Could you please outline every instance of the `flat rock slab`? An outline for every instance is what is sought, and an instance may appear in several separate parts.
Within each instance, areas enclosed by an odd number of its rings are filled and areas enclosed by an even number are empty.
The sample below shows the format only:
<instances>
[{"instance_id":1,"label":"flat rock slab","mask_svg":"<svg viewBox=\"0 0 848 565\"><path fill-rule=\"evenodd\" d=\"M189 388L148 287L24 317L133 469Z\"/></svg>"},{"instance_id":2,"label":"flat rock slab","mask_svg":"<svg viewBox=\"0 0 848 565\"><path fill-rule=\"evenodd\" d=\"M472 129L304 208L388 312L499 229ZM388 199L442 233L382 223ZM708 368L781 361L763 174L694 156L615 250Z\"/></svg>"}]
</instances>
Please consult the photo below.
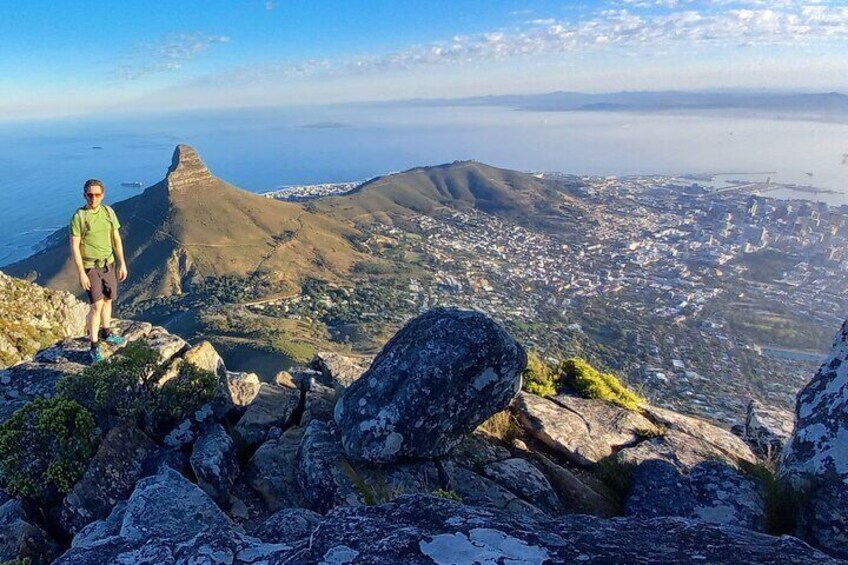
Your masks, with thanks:
<instances>
[{"instance_id":1,"label":"flat rock slab","mask_svg":"<svg viewBox=\"0 0 848 565\"><path fill-rule=\"evenodd\" d=\"M659 433L659 429L650 421L638 413L601 401L562 395L548 399L522 391L513 404L513 409L523 427L533 436L578 465L591 466L610 456L618 449L638 442L641 433Z\"/></svg>"},{"instance_id":2,"label":"flat rock slab","mask_svg":"<svg viewBox=\"0 0 848 565\"><path fill-rule=\"evenodd\" d=\"M663 428L663 436L642 441L636 446L623 449L616 454L618 462L635 465L653 459L665 460L683 470L687 470L704 461L712 459L720 459L737 468L743 463L756 464L757 458L748 445L742 440L728 431L702 420L653 406L644 407L647 417Z\"/></svg>"},{"instance_id":3,"label":"flat rock slab","mask_svg":"<svg viewBox=\"0 0 848 565\"><path fill-rule=\"evenodd\" d=\"M761 484L725 463L714 460L706 461L692 468L689 474L683 474L673 465L663 460L650 460L642 464L634 471L631 491L626 504L626 515L642 518L651 518L665 516L674 516L697 519L710 523L729 526L735 526L761 532L765 530L766 522L764 488Z\"/></svg>"},{"instance_id":4,"label":"flat rock slab","mask_svg":"<svg viewBox=\"0 0 848 565\"><path fill-rule=\"evenodd\" d=\"M522 347L499 325L481 313L450 308L436 308L412 320L389 341L364 375L350 386L336 404L335 419L341 431L345 453L352 459L385 464L407 458L431 458L443 456L488 418L507 407L520 388L521 374L526 364L526 355Z\"/></svg>"},{"instance_id":5,"label":"flat rock slab","mask_svg":"<svg viewBox=\"0 0 848 565\"><path fill-rule=\"evenodd\" d=\"M142 474L144 462L155 450L155 445L138 429L124 426L113 428L102 441L84 476L67 495L62 505L61 522L66 531L75 534L88 524L106 517L118 501L128 498Z\"/></svg>"},{"instance_id":6,"label":"flat rock slab","mask_svg":"<svg viewBox=\"0 0 848 565\"><path fill-rule=\"evenodd\" d=\"M190 462L193 471L198 480L198 485L214 500L222 507L229 507L230 490L235 482L239 470L234 443L221 424L215 424L206 429L194 444Z\"/></svg>"},{"instance_id":7,"label":"flat rock slab","mask_svg":"<svg viewBox=\"0 0 848 565\"><path fill-rule=\"evenodd\" d=\"M50 362L26 361L13 366L0 372L0 395L7 400L31 400L52 397L55 393L56 385L63 377L80 373L85 369L84 365L68 361Z\"/></svg>"},{"instance_id":8,"label":"flat rock slab","mask_svg":"<svg viewBox=\"0 0 848 565\"><path fill-rule=\"evenodd\" d=\"M452 463L445 463L444 469L448 479L448 490L456 494L461 498L463 503L469 506L498 509L514 515L531 519L544 520L550 518L545 512L520 497L495 481L473 471Z\"/></svg>"},{"instance_id":9,"label":"flat rock slab","mask_svg":"<svg viewBox=\"0 0 848 565\"><path fill-rule=\"evenodd\" d=\"M789 563L804 565L837 562L796 539L786 536L778 538L739 529L705 524L697 521L675 518L644 520L622 518L610 520L587 516L566 516L556 520L538 521L494 510L468 507L448 500L420 495L410 495L376 507L343 507L335 509L323 520L310 538L300 541L288 556L292 563L402 563L410 565L485 564L507 563L520 564L588 563L593 564L624 563L664 564L697 563L737 564L742 563Z\"/></svg>"},{"instance_id":10,"label":"flat rock slab","mask_svg":"<svg viewBox=\"0 0 848 565\"><path fill-rule=\"evenodd\" d=\"M285 427L288 423L300 403L300 391L262 382L257 395L237 424L234 431L236 437L246 446L255 447L261 444L266 438L268 430L272 427Z\"/></svg>"}]
</instances>

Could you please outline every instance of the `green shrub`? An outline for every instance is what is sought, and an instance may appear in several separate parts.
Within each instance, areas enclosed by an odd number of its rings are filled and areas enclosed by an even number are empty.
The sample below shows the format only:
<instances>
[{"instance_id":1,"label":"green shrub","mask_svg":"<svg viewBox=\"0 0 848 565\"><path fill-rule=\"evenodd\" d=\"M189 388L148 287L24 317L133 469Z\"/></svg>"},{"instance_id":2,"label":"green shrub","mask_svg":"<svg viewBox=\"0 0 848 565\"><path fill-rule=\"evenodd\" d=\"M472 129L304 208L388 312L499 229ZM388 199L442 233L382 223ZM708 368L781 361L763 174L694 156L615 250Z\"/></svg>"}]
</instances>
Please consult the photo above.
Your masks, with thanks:
<instances>
[{"instance_id":1,"label":"green shrub","mask_svg":"<svg viewBox=\"0 0 848 565\"><path fill-rule=\"evenodd\" d=\"M636 411L647 400L625 387L613 373L602 373L580 358L570 358L560 365L562 373L562 382L574 390L583 397L588 398L605 400L614 404Z\"/></svg>"},{"instance_id":2,"label":"green shrub","mask_svg":"<svg viewBox=\"0 0 848 565\"><path fill-rule=\"evenodd\" d=\"M523 379L523 387L525 391L542 397L553 396L557 394L557 381L559 377L556 368L552 367L535 352L530 352L528 355L527 365L522 375Z\"/></svg>"},{"instance_id":3,"label":"green shrub","mask_svg":"<svg viewBox=\"0 0 848 565\"><path fill-rule=\"evenodd\" d=\"M26 405L0 426L0 475L4 486L12 495L41 499L49 497L56 491L67 493L83 475L99 444L100 432L91 413L78 403L61 397L55 397L50 399L38 399Z\"/></svg>"},{"instance_id":4,"label":"green shrub","mask_svg":"<svg viewBox=\"0 0 848 565\"><path fill-rule=\"evenodd\" d=\"M23 558L18 558L10 560L7 560L0 562L0 565L32 565L32 561L28 556Z\"/></svg>"},{"instance_id":5,"label":"green shrub","mask_svg":"<svg viewBox=\"0 0 848 565\"><path fill-rule=\"evenodd\" d=\"M125 347L121 353L101 363L89 367L80 375L64 377L57 385L58 394L78 402L93 413L103 429L109 429L119 423L129 423L154 436L167 431L169 427L212 399L217 383L216 375L187 363L181 365L177 374L160 388L158 384L167 367L160 364L158 353L142 342L132 342Z\"/></svg>"},{"instance_id":6,"label":"green shrub","mask_svg":"<svg viewBox=\"0 0 848 565\"><path fill-rule=\"evenodd\" d=\"M438 497L459 502L462 503L463 501L462 497L458 493L440 488L435 490L431 494Z\"/></svg>"}]
</instances>

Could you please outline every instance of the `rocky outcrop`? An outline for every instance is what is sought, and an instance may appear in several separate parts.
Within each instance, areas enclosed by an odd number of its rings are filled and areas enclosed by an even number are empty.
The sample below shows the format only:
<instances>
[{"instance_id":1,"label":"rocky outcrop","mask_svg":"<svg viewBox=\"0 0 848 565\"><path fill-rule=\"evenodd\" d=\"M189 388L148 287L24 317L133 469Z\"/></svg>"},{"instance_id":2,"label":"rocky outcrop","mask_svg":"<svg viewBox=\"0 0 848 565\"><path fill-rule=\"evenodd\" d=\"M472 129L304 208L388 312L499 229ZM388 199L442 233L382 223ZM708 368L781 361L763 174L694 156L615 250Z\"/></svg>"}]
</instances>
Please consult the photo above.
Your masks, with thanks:
<instances>
[{"instance_id":1,"label":"rocky outcrop","mask_svg":"<svg viewBox=\"0 0 848 565\"><path fill-rule=\"evenodd\" d=\"M746 408L746 417L743 424L732 429L733 433L742 438L760 458L773 460L779 456L783 447L793 430L794 414L790 411L774 407L768 407L754 399L750 399Z\"/></svg>"},{"instance_id":2,"label":"rocky outcrop","mask_svg":"<svg viewBox=\"0 0 848 565\"><path fill-rule=\"evenodd\" d=\"M31 357L40 350L66 338L80 336L85 333L85 320L89 306L67 292L51 290L23 280L11 277L0 271L0 354L0 368L4 368Z\"/></svg>"},{"instance_id":3,"label":"rocky outcrop","mask_svg":"<svg viewBox=\"0 0 848 565\"><path fill-rule=\"evenodd\" d=\"M288 507L305 507L306 503L296 477L297 466L296 461L297 453L303 437L303 427L292 427L278 438L268 440L257 449L247 466L245 474L247 483L260 494L268 508L273 511Z\"/></svg>"},{"instance_id":4,"label":"rocky outcrop","mask_svg":"<svg viewBox=\"0 0 848 565\"><path fill-rule=\"evenodd\" d=\"M67 532L74 534L91 522L105 518L111 511L117 501L124 500L132 493L136 483L142 475L145 460L154 452L155 446L142 432L135 428L127 427L117 427L112 429L101 443L85 474L66 497L62 505L61 518L62 525Z\"/></svg>"},{"instance_id":5,"label":"rocky outcrop","mask_svg":"<svg viewBox=\"0 0 848 565\"><path fill-rule=\"evenodd\" d=\"M662 460L650 460L641 464L634 472L631 491L626 504L627 515L643 518L670 516L699 519L709 523L739 527L761 532L765 531L766 523L764 487L753 478L720 461L713 460L700 463L684 476L674 465Z\"/></svg>"},{"instance_id":6,"label":"rocky outcrop","mask_svg":"<svg viewBox=\"0 0 848 565\"><path fill-rule=\"evenodd\" d=\"M256 528L249 533L268 543L285 544L292 544L304 538L308 538L320 523L322 516L310 510L303 508L287 508L279 511L270 517Z\"/></svg>"},{"instance_id":7,"label":"rocky outcrop","mask_svg":"<svg viewBox=\"0 0 848 565\"><path fill-rule=\"evenodd\" d=\"M33 524L27 516L22 504L19 500L12 499L4 502L0 507L0 559L4 562L16 559L29 559L32 565L48 565L60 552L59 545L41 528Z\"/></svg>"},{"instance_id":8,"label":"rocky outcrop","mask_svg":"<svg viewBox=\"0 0 848 565\"><path fill-rule=\"evenodd\" d=\"M338 430L334 424L313 420L306 428L296 456L296 479L310 508L323 514L333 507L341 505L355 505L363 503L362 494L356 487L348 474L350 467L346 469Z\"/></svg>"},{"instance_id":9,"label":"rocky outcrop","mask_svg":"<svg viewBox=\"0 0 848 565\"><path fill-rule=\"evenodd\" d=\"M345 389L358 379L368 368L372 361L372 357L357 357L347 356L332 352L318 352L309 364L312 368L320 372L321 384L334 388L340 391Z\"/></svg>"},{"instance_id":10,"label":"rocky outcrop","mask_svg":"<svg viewBox=\"0 0 848 565\"><path fill-rule=\"evenodd\" d=\"M780 473L794 488L804 493L802 500L801 528L805 536L817 545L839 556L848 558L848 320L836 335L832 351L813 378L798 395L795 411L795 428L782 453Z\"/></svg>"},{"instance_id":11,"label":"rocky outcrop","mask_svg":"<svg viewBox=\"0 0 848 565\"><path fill-rule=\"evenodd\" d=\"M729 527L711 525L679 518L660 518L645 520L622 518L610 520L587 516L565 516L556 520L536 520L488 509L473 508L454 502L425 495L409 495L379 506L343 507L334 510L305 538L299 541L287 555L290 563L402 563L412 565L460 563L516 563L528 564L567 563L654 563L658 564L699 563L735 564L740 563L791 563L800 565L836 562L794 538L767 536Z\"/></svg>"},{"instance_id":12,"label":"rocky outcrop","mask_svg":"<svg viewBox=\"0 0 848 565\"><path fill-rule=\"evenodd\" d=\"M283 544L268 544L239 532L230 520L204 492L173 470L165 469L160 474L140 480L126 504L116 508L107 520L81 533L82 539L75 540L71 548L54 563L61 565L90 565L110 563L267 563L285 556L290 550L290 546Z\"/></svg>"},{"instance_id":13,"label":"rocky outcrop","mask_svg":"<svg viewBox=\"0 0 848 565\"><path fill-rule=\"evenodd\" d=\"M556 494L544 474L526 460L521 458L512 458L491 463L484 467L483 474L518 495L519 497L552 516L556 516L562 513L563 508Z\"/></svg>"},{"instance_id":14,"label":"rocky outcrop","mask_svg":"<svg viewBox=\"0 0 848 565\"><path fill-rule=\"evenodd\" d=\"M216 503L225 508L230 508L230 490L235 482L239 469L234 444L231 438L220 424L215 424L206 430L194 444L190 462L193 471L198 480L198 484Z\"/></svg>"},{"instance_id":15,"label":"rocky outcrop","mask_svg":"<svg viewBox=\"0 0 848 565\"><path fill-rule=\"evenodd\" d=\"M636 412L616 406L604 401L579 398L562 394L549 399L526 393L520 393L513 405L513 410L526 430L534 437L578 465L591 466L608 457L622 447L636 444L644 434L659 434L660 430L648 419Z\"/></svg>"},{"instance_id":16,"label":"rocky outcrop","mask_svg":"<svg viewBox=\"0 0 848 565\"><path fill-rule=\"evenodd\" d=\"M172 159L172 163L168 170L166 178L167 186L169 191L175 191L212 180L213 176L203 162L195 149L187 145L181 144L176 147Z\"/></svg>"},{"instance_id":17,"label":"rocky outcrop","mask_svg":"<svg viewBox=\"0 0 848 565\"><path fill-rule=\"evenodd\" d=\"M255 447L264 442L269 429L275 426L284 427L289 421L300 404L300 391L262 382L259 392L237 424L234 431L236 437L244 447Z\"/></svg>"},{"instance_id":18,"label":"rocky outcrop","mask_svg":"<svg viewBox=\"0 0 848 565\"><path fill-rule=\"evenodd\" d=\"M504 409L519 390L521 373L526 365L526 355L521 346L493 321L480 313L453 309L434 309L412 320L392 338L375 359L369 370L350 386L336 405L335 420L340 427L345 454L355 459L386 463L406 457L430 458L444 455L491 415Z\"/></svg>"}]
</instances>

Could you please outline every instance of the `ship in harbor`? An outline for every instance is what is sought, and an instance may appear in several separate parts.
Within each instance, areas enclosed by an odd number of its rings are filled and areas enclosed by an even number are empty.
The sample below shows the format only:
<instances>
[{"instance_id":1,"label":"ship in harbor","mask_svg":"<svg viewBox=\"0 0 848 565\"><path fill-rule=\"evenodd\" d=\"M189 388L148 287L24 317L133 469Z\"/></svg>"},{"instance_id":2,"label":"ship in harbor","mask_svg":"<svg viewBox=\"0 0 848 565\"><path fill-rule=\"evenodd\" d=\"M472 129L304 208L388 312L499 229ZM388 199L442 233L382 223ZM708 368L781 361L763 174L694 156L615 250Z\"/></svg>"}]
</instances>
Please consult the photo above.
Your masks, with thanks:
<instances>
[{"instance_id":1,"label":"ship in harbor","mask_svg":"<svg viewBox=\"0 0 848 565\"><path fill-rule=\"evenodd\" d=\"M127 187L140 188L144 186L142 182L140 181L128 181L126 182L121 182L120 185L124 187Z\"/></svg>"}]
</instances>

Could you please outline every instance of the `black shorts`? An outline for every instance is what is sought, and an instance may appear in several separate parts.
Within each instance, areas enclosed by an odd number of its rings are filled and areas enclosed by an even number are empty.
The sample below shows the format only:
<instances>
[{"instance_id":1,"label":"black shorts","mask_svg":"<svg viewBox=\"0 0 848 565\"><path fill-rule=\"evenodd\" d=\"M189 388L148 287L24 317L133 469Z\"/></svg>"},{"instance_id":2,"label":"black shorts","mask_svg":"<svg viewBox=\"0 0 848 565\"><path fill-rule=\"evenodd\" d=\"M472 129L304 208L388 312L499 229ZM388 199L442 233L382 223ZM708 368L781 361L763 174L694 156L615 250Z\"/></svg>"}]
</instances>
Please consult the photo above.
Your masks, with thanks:
<instances>
[{"instance_id":1,"label":"black shorts","mask_svg":"<svg viewBox=\"0 0 848 565\"><path fill-rule=\"evenodd\" d=\"M85 270L91 284L88 293L90 301L92 304L104 298L115 300L118 295L118 282L116 274L115 263L113 263L101 268L93 267Z\"/></svg>"}]
</instances>

